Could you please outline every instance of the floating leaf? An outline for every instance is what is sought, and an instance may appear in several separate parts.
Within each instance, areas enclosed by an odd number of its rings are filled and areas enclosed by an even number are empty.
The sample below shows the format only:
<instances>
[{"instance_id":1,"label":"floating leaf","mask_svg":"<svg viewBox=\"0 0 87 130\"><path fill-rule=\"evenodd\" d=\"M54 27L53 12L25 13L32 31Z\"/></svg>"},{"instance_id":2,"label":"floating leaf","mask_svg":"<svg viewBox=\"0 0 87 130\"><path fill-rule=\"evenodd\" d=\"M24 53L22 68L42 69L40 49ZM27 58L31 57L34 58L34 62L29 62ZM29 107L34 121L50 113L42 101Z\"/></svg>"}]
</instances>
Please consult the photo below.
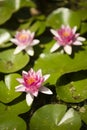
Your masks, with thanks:
<instances>
[{"instance_id":1,"label":"floating leaf","mask_svg":"<svg viewBox=\"0 0 87 130\"><path fill-rule=\"evenodd\" d=\"M87 53L87 47L83 48L83 50L78 50L78 52L73 52L75 53L73 58L67 55L68 54L63 54L55 52L51 54L45 52L45 54L43 50L43 52L35 63L34 67L37 71L40 67L43 71L43 73L44 73L48 74L47 73L51 75L49 79L47 81L52 84L56 83L58 78L62 75L66 73L74 72L87 69L87 59L86 61L87 57L86 59ZM84 57L86 58L83 58Z\"/></svg>"},{"instance_id":2,"label":"floating leaf","mask_svg":"<svg viewBox=\"0 0 87 130\"><path fill-rule=\"evenodd\" d=\"M80 20L81 22L80 15L78 15L78 13L71 10L67 8L59 8L55 10L48 16L47 21L47 25L51 27L51 28L55 28L55 29L59 27L63 24L66 25L70 25L71 27L76 26L78 26L79 28L80 24Z\"/></svg>"},{"instance_id":3,"label":"floating leaf","mask_svg":"<svg viewBox=\"0 0 87 130\"><path fill-rule=\"evenodd\" d=\"M8 113L9 112L10 113L14 113L12 114L16 115L22 114L28 111L30 110L28 109L32 108L28 106L26 102L26 100L22 100L24 101L21 101L12 105L5 105L2 103L0 103L0 115L5 112Z\"/></svg>"},{"instance_id":4,"label":"floating leaf","mask_svg":"<svg viewBox=\"0 0 87 130\"><path fill-rule=\"evenodd\" d=\"M37 110L32 117L30 121L30 130L42 130L46 129L46 130L50 129L51 130L69 130L67 129L72 130L79 130L81 125L81 120L79 114L71 108L72 109L69 109L66 113L66 106L64 105L53 104L53 106L51 103L50 105L46 105Z\"/></svg>"},{"instance_id":5,"label":"floating leaf","mask_svg":"<svg viewBox=\"0 0 87 130\"><path fill-rule=\"evenodd\" d=\"M5 83L3 81L0 81L0 101L4 102L5 103L11 102L13 100L18 97L21 93L17 93L17 92L15 92L15 87L19 84L18 81L16 80L16 78L19 78L20 76L19 74L11 74L5 77ZM5 84L6 83L6 84Z\"/></svg>"},{"instance_id":6,"label":"floating leaf","mask_svg":"<svg viewBox=\"0 0 87 130\"><path fill-rule=\"evenodd\" d=\"M8 41L9 41L9 40L11 37L10 33L6 30L4 29L0 29L0 46L4 43Z\"/></svg>"},{"instance_id":7,"label":"floating leaf","mask_svg":"<svg viewBox=\"0 0 87 130\"><path fill-rule=\"evenodd\" d=\"M26 54L22 53L22 52L16 55L13 54L14 50L15 49L11 49L4 51L0 52L0 72L7 73L9 73L17 71L21 69L25 66L26 66L26 65L29 61L29 56Z\"/></svg>"},{"instance_id":8,"label":"floating leaf","mask_svg":"<svg viewBox=\"0 0 87 130\"><path fill-rule=\"evenodd\" d=\"M82 34L87 32L87 23L84 22L81 24L81 28L80 33Z\"/></svg>"},{"instance_id":9,"label":"floating leaf","mask_svg":"<svg viewBox=\"0 0 87 130\"><path fill-rule=\"evenodd\" d=\"M85 100L86 98L87 100L87 79L82 79L84 80L74 81L73 81L66 85L59 86L57 85L56 89L57 97L66 102L68 102L77 103Z\"/></svg>"},{"instance_id":10,"label":"floating leaf","mask_svg":"<svg viewBox=\"0 0 87 130\"><path fill-rule=\"evenodd\" d=\"M25 105L24 106L25 103L24 102L23 100L23 102L24 104L22 104L22 106L20 103L17 104L17 107L15 107L14 105L10 106L5 105L1 103L0 104L0 130L5 130L6 129L11 130L15 129L13 130L22 130L20 129L25 130L26 130L26 124L23 119L18 117L17 114L21 114L21 112L25 112L23 109L26 107L24 107ZM20 106L20 107L18 107L19 105L18 104L20 104ZM18 110L16 109L20 109ZM21 111L19 112L17 111ZM21 108L22 107L24 108Z\"/></svg>"},{"instance_id":11,"label":"floating leaf","mask_svg":"<svg viewBox=\"0 0 87 130\"><path fill-rule=\"evenodd\" d=\"M28 0L30 1L24 0L3 0L1 5L0 8L0 24L1 24L5 23L9 18L10 20L10 18L14 12L21 8L22 7L26 6L31 7L35 7L35 5L32 1Z\"/></svg>"},{"instance_id":12,"label":"floating leaf","mask_svg":"<svg viewBox=\"0 0 87 130\"><path fill-rule=\"evenodd\" d=\"M21 118L14 115L14 112L13 114L11 113L5 113L7 112L0 114L0 130L26 130L26 125L25 121Z\"/></svg>"},{"instance_id":13,"label":"floating leaf","mask_svg":"<svg viewBox=\"0 0 87 130\"><path fill-rule=\"evenodd\" d=\"M81 107L79 111L80 116L81 114L81 118L87 125L87 105L85 105Z\"/></svg>"},{"instance_id":14,"label":"floating leaf","mask_svg":"<svg viewBox=\"0 0 87 130\"><path fill-rule=\"evenodd\" d=\"M87 12L86 14L87 10L85 8L83 9L77 10L78 15L81 17L81 20L87 20Z\"/></svg>"},{"instance_id":15,"label":"floating leaf","mask_svg":"<svg viewBox=\"0 0 87 130\"><path fill-rule=\"evenodd\" d=\"M35 31L37 36L41 34L45 31L46 27L45 22L41 21L36 21L31 27L30 25L30 30L34 32ZM43 25L43 26L42 27L42 25Z\"/></svg>"},{"instance_id":16,"label":"floating leaf","mask_svg":"<svg viewBox=\"0 0 87 130\"><path fill-rule=\"evenodd\" d=\"M16 104L9 106L8 111L14 113L15 113L15 115L23 114L24 113L30 110L31 107L28 106L26 102L26 98L25 100L21 101Z\"/></svg>"},{"instance_id":17,"label":"floating leaf","mask_svg":"<svg viewBox=\"0 0 87 130\"><path fill-rule=\"evenodd\" d=\"M19 0L20 5L20 7L36 7L36 6L32 0ZM16 3L16 5L17 5L17 4ZM17 0L17 1L18 1L18 0Z\"/></svg>"}]
</instances>

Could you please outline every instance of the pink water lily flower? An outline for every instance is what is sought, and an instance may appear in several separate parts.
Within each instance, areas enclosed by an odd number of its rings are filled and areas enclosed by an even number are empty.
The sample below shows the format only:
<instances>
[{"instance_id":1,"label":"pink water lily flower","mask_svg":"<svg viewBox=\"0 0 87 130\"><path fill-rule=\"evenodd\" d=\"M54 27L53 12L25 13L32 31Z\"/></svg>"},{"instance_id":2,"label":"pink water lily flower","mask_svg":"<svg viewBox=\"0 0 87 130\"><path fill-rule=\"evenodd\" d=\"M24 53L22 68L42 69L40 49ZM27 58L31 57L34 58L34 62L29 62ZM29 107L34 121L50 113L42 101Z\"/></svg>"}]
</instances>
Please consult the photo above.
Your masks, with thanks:
<instances>
[{"instance_id":1,"label":"pink water lily flower","mask_svg":"<svg viewBox=\"0 0 87 130\"><path fill-rule=\"evenodd\" d=\"M17 45L16 50L15 48L14 54L17 54L23 50L24 50L31 56L35 55L34 54L33 46L39 43L39 40L38 39L34 39L35 34L33 31L32 33L28 30L21 30L23 31L18 31L15 36L15 38L12 38L10 41Z\"/></svg>"},{"instance_id":2,"label":"pink water lily flower","mask_svg":"<svg viewBox=\"0 0 87 130\"><path fill-rule=\"evenodd\" d=\"M56 50L60 47L62 46L65 52L70 55L72 54L72 45L78 45L76 46L81 45L82 45L82 42L86 40L85 38L78 36L81 34L77 33L76 34L77 27L76 26L71 29L70 26L66 26L62 25L60 29L57 30L51 29L51 32L54 36L54 40L55 38L56 42L51 49L50 52L54 52Z\"/></svg>"},{"instance_id":3,"label":"pink water lily flower","mask_svg":"<svg viewBox=\"0 0 87 130\"><path fill-rule=\"evenodd\" d=\"M42 72L40 68L36 73L32 68L27 72L25 71L22 72L22 78L17 78L17 81L21 84L15 87L15 89L16 92L26 92L26 101L29 106L31 105L34 99L34 95L36 98L38 95L38 93L39 91L45 94L52 94L52 91L46 87L43 86L44 81L46 81L49 77L50 75L49 74L42 76Z\"/></svg>"}]
</instances>

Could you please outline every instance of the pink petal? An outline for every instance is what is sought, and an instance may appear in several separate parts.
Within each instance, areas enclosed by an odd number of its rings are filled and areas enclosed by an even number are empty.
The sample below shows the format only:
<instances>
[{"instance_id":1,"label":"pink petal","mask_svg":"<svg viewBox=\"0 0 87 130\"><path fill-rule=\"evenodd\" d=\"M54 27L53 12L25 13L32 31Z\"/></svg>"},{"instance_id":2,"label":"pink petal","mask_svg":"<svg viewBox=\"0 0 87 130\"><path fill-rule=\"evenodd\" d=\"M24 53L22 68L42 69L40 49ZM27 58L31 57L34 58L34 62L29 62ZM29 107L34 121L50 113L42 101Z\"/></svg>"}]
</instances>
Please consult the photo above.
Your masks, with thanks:
<instances>
[{"instance_id":1,"label":"pink petal","mask_svg":"<svg viewBox=\"0 0 87 130\"><path fill-rule=\"evenodd\" d=\"M29 74L25 71L22 71L22 74Z\"/></svg>"},{"instance_id":2,"label":"pink petal","mask_svg":"<svg viewBox=\"0 0 87 130\"><path fill-rule=\"evenodd\" d=\"M42 77L44 77L44 81L46 81L50 76L50 74L45 75Z\"/></svg>"},{"instance_id":3,"label":"pink petal","mask_svg":"<svg viewBox=\"0 0 87 130\"><path fill-rule=\"evenodd\" d=\"M56 42L51 49L50 52L54 52L56 50L61 46Z\"/></svg>"},{"instance_id":4,"label":"pink petal","mask_svg":"<svg viewBox=\"0 0 87 130\"><path fill-rule=\"evenodd\" d=\"M77 41L72 44L74 45L78 45L76 46L81 45L83 44L79 41Z\"/></svg>"},{"instance_id":5,"label":"pink petal","mask_svg":"<svg viewBox=\"0 0 87 130\"><path fill-rule=\"evenodd\" d=\"M84 41L87 40L83 37L78 37L77 40L80 41Z\"/></svg>"},{"instance_id":6,"label":"pink petal","mask_svg":"<svg viewBox=\"0 0 87 130\"><path fill-rule=\"evenodd\" d=\"M41 87L39 91L42 93L50 95L50 94L54 94L53 93L50 89L43 86L44 87Z\"/></svg>"},{"instance_id":7,"label":"pink petal","mask_svg":"<svg viewBox=\"0 0 87 130\"><path fill-rule=\"evenodd\" d=\"M39 44L40 41L36 39L34 41L33 39L32 46Z\"/></svg>"},{"instance_id":8,"label":"pink petal","mask_svg":"<svg viewBox=\"0 0 87 130\"><path fill-rule=\"evenodd\" d=\"M35 73L38 75L42 76L42 70L40 69Z\"/></svg>"},{"instance_id":9,"label":"pink petal","mask_svg":"<svg viewBox=\"0 0 87 130\"><path fill-rule=\"evenodd\" d=\"M64 50L67 54L71 55L72 51L72 47L68 45L66 45L65 47L64 45Z\"/></svg>"},{"instance_id":10,"label":"pink petal","mask_svg":"<svg viewBox=\"0 0 87 130\"><path fill-rule=\"evenodd\" d=\"M11 42L17 45L19 45L19 43L17 39L15 38L10 39Z\"/></svg>"},{"instance_id":11,"label":"pink petal","mask_svg":"<svg viewBox=\"0 0 87 130\"><path fill-rule=\"evenodd\" d=\"M34 99L34 96L32 94L28 93L26 95L26 101L28 106L30 106L32 103Z\"/></svg>"},{"instance_id":12,"label":"pink petal","mask_svg":"<svg viewBox=\"0 0 87 130\"><path fill-rule=\"evenodd\" d=\"M23 29L21 32L22 33L24 33L29 32ZM19 33L19 32L18 31L18 33Z\"/></svg>"},{"instance_id":13,"label":"pink petal","mask_svg":"<svg viewBox=\"0 0 87 130\"><path fill-rule=\"evenodd\" d=\"M38 95L38 91L35 92L31 94L34 96L37 97Z\"/></svg>"},{"instance_id":14,"label":"pink petal","mask_svg":"<svg viewBox=\"0 0 87 130\"><path fill-rule=\"evenodd\" d=\"M17 46L14 52L14 54L18 54L19 53L23 50L24 50L25 47L23 46Z\"/></svg>"},{"instance_id":15,"label":"pink petal","mask_svg":"<svg viewBox=\"0 0 87 130\"><path fill-rule=\"evenodd\" d=\"M16 92L25 92L25 87L22 85L18 85L20 86L16 86L15 89Z\"/></svg>"},{"instance_id":16,"label":"pink petal","mask_svg":"<svg viewBox=\"0 0 87 130\"><path fill-rule=\"evenodd\" d=\"M16 78L17 81L21 83L23 83L24 80L21 78Z\"/></svg>"},{"instance_id":17,"label":"pink petal","mask_svg":"<svg viewBox=\"0 0 87 130\"><path fill-rule=\"evenodd\" d=\"M33 33L30 32L30 34L32 38L34 38L35 32L31 32Z\"/></svg>"},{"instance_id":18,"label":"pink petal","mask_svg":"<svg viewBox=\"0 0 87 130\"><path fill-rule=\"evenodd\" d=\"M58 32L53 29L50 30L53 35L57 37L58 37Z\"/></svg>"},{"instance_id":19,"label":"pink petal","mask_svg":"<svg viewBox=\"0 0 87 130\"><path fill-rule=\"evenodd\" d=\"M77 26L76 26L72 29L73 33L74 35L77 29Z\"/></svg>"},{"instance_id":20,"label":"pink petal","mask_svg":"<svg viewBox=\"0 0 87 130\"><path fill-rule=\"evenodd\" d=\"M32 47L29 46L25 49L27 53L31 56L35 55L34 54L34 51Z\"/></svg>"},{"instance_id":21,"label":"pink petal","mask_svg":"<svg viewBox=\"0 0 87 130\"><path fill-rule=\"evenodd\" d=\"M66 28L66 26L62 24L61 28L64 29Z\"/></svg>"}]
</instances>

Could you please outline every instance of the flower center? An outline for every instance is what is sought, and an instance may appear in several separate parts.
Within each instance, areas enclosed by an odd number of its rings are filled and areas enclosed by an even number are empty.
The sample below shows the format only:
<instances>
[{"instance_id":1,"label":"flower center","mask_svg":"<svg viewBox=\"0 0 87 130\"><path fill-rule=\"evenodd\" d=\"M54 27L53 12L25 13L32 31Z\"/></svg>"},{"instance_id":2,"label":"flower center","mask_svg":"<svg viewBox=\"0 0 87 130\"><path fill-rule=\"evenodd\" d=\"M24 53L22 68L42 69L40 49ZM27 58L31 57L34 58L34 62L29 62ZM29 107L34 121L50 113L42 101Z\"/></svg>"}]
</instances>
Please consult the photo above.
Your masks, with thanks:
<instances>
[{"instance_id":1,"label":"flower center","mask_svg":"<svg viewBox=\"0 0 87 130\"><path fill-rule=\"evenodd\" d=\"M25 34L21 34L21 36L20 34L18 38L19 40L20 41L25 42L28 38L29 36Z\"/></svg>"},{"instance_id":2,"label":"flower center","mask_svg":"<svg viewBox=\"0 0 87 130\"><path fill-rule=\"evenodd\" d=\"M66 31L61 34L65 37L66 37L70 36L70 33Z\"/></svg>"},{"instance_id":3,"label":"flower center","mask_svg":"<svg viewBox=\"0 0 87 130\"><path fill-rule=\"evenodd\" d=\"M35 79L33 77L29 77L26 81L28 85L29 83L29 85L35 82Z\"/></svg>"}]
</instances>

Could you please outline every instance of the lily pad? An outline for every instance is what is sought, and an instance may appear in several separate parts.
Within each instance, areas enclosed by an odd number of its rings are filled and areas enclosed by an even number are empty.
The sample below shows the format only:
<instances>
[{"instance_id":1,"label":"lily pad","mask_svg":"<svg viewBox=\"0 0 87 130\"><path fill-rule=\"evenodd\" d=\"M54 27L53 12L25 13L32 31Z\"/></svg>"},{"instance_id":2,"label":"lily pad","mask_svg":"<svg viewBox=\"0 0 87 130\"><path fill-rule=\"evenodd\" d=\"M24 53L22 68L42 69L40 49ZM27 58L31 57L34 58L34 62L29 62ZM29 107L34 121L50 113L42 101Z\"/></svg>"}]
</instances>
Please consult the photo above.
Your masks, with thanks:
<instances>
[{"instance_id":1,"label":"lily pad","mask_svg":"<svg viewBox=\"0 0 87 130\"><path fill-rule=\"evenodd\" d=\"M57 97L66 102L78 103L85 100L86 98L87 100L87 79L82 79L84 80L74 81L73 81L66 85L59 86L57 85L56 89Z\"/></svg>"},{"instance_id":2,"label":"lily pad","mask_svg":"<svg viewBox=\"0 0 87 130\"><path fill-rule=\"evenodd\" d=\"M87 23L84 22L81 24L81 28L80 33L82 34L87 32Z\"/></svg>"},{"instance_id":3,"label":"lily pad","mask_svg":"<svg viewBox=\"0 0 87 130\"><path fill-rule=\"evenodd\" d=\"M11 102L13 100L19 96L20 96L21 93L19 93L15 92L15 87L19 84L17 80L15 79L20 77L20 75L18 74L9 74L11 75L7 75L5 78L5 83L2 81L0 81L0 101L4 102L5 103Z\"/></svg>"},{"instance_id":4,"label":"lily pad","mask_svg":"<svg viewBox=\"0 0 87 130\"><path fill-rule=\"evenodd\" d=\"M9 41L9 40L11 37L10 33L6 30L4 29L0 29L0 46L6 42Z\"/></svg>"},{"instance_id":5,"label":"lily pad","mask_svg":"<svg viewBox=\"0 0 87 130\"><path fill-rule=\"evenodd\" d=\"M21 101L12 105L5 105L2 103L0 103L0 116L1 114L6 112L6 113L10 112L8 113L14 113L12 114L17 115L25 113L28 111L30 110L28 109L32 108L28 106L26 102L26 100L22 100L24 101Z\"/></svg>"},{"instance_id":6,"label":"lily pad","mask_svg":"<svg viewBox=\"0 0 87 130\"><path fill-rule=\"evenodd\" d=\"M2 1L0 8L0 17L1 21L0 19L0 25L4 23L8 20L9 20L13 13L22 7L26 6L31 7L35 7L35 5L32 1L28 0L30 1L24 0L2 0L1 3Z\"/></svg>"},{"instance_id":7,"label":"lily pad","mask_svg":"<svg viewBox=\"0 0 87 130\"><path fill-rule=\"evenodd\" d=\"M18 117L11 113L3 113L1 114L0 115L0 130L26 130L26 124L24 120L22 118Z\"/></svg>"},{"instance_id":8,"label":"lily pad","mask_svg":"<svg viewBox=\"0 0 87 130\"><path fill-rule=\"evenodd\" d=\"M31 24L30 29L32 32L34 30L35 31L37 36L41 35L45 30L46 28L45 22L43 21L39 21L35 22L32 26ZM42 27L42 25L43 25L43 26Z\"/></svg>"},{"instance_id":9,"label":"lily pad","mask_svg":"<svg viewBox=\"0 0 87 130\"><path fill-rule=\"evenodd\" d=\"M82 21L83 21L87 20L87 13L85 12L87 12L85 8L83 9L77 10L78 15L80 16ZM83 2L82 1L82 3L83 3Z\"/></svg>"},{"instance_id":10,"label":"lily pad","mask_svg":"<svg viewBox=\"0 0 87 130\"><path fill-rule=\"evenodd\" d=\"M80 15L78 15L78 13L67 8L59 8L55 10L48 16L47 21L47 25L51 27L56 29L57 28L61 26L62 24L66 25L70 25L71 27L76 26L78 26L79 28L81 20Z\"/></svg>"},{"instance_id":11,"label":"lily pad","mask_svg":"<svg viewBox=\"0 0 87 130\"><path fill-rule=\"evenodd\" d=\"M34 69L38 70L40 68L42 69L44 74L50 74L50 78L46 81L52 84L55 84L56 83L58 78L62 75L66 73L75 72L82 70L83 70L87 69L87 59L86 61L87 51L87 47L83 48L82 50L78 50L78 52L73 52L75 53L74 56L74 57L66 55L68 54L63 54L56 52L52 53L52 54L45 52L47 50L43 51L43 52L39 57L35 63L34 68ZM84 56L85 58L83 58Z\"/></svg>"},{"instance_id":12,"label":"lily pad","mask_svg":"<svg viewBox=\"0 0 87 130\"><path fill-rule=\"evenodd\" d=\"M81 120L79 114L73 109L72 108L70 109L66 112L66 108L67 109L65 105L51 104L47 105L46 105L37 110L32 117L30 121L30 130L46 130L44 129L49 130L47 129L52 130L79 130L81 125Z\"/></svg>"},{"instance_id":13,"label":"lily pad","mask_svg":"<svg viewBox=\"0 0 87 130\"><path fill-rule=\"evenodd\" d=\"M87 124L87 105L85 105L81 107L79 111L80 115L81 115L81 119Z\"/></svg>"},{"instance_id":14,"label":"lily pad","mask_svg":"<svg viewBox=\"0 0 87 130\"><path fill-rule=\"evenodd\" d=\"M15 72L21 69L26 66L29 61L29 57L25 52L25 54L22 52L16 55L13 54L14 50L15 49L11 49L4 51L0 52L0 72L7 73Z\"/></svg>"},{"instance_id":15,"label":"lily pad","mask_svg":"<svg viewBox=\"0 0 87 130\"><path fill-rule=\"evenodd\" d=\"M23 108L22 109L23 110L23 109L24 107L23 106L23 103L22 106L21 106L18 108L15 108L14 106L14 109L10 107L12 106L3 105L5 104L0 103L0 130L7 130L5 129L12 130L26 130L26 125L25 121L21 118L16 115L19 113L19 112L16 111L19 111L16 109L19 109L20 112L20 113L23 112L23 111L20 111L22 110L20 108L23 107Z\"/></svg>"}]
</instances>

